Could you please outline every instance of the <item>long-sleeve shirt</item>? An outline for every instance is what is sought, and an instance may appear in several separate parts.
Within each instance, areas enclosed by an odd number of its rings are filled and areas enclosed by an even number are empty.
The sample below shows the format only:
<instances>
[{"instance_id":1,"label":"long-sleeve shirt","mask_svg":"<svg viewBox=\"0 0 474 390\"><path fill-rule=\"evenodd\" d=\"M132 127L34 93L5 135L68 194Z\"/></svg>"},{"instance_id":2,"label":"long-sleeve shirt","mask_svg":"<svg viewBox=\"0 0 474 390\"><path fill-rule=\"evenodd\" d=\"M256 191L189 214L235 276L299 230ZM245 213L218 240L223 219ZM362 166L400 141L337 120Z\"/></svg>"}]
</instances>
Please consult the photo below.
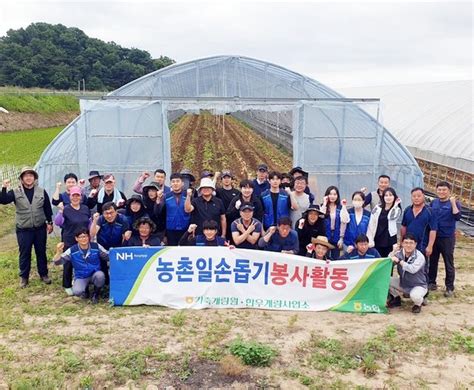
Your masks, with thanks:
<instances>
[{"instance_id":1,"label":"long-sleeve shirt","mask_svg":"<svg viewBox=\"0 0 474 390\"><path fill-rule=\"evenodd\" d=\"M52 222L52 208L51 204L50 199L45 189L44 192L44 200L43 209L46 219L47 224ZM13 190L7 191L7 188L3 187L0 196L0 204L5 204L15 203L15 196ZM31 203L33 199L35 188L25 188L23 185L23 190L29 201Z\"/></svg>"}]
</instances>

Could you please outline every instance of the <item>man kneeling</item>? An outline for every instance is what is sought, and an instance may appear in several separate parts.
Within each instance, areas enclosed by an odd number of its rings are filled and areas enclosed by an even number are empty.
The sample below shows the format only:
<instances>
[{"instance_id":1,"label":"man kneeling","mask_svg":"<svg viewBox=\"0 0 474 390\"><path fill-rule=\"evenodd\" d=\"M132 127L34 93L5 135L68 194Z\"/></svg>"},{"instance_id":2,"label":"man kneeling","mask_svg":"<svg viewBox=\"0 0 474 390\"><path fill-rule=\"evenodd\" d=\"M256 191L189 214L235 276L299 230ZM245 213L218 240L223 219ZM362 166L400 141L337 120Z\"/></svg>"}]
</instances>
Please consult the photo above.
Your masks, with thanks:
<instances>
[{"instance_id":1,"label":"man kneeling","mask_svg":"<svg viewBox=\"0 0 474 390\"><path fill-rule=\"evenodd\" d=\"M57 243L56 253L53 258L54 264L59 265L71 261L74 272L73 295L88 299L88 286L91 282L94 286L93 294L91 299L93 304L97 303L99 299L101 289L104 285L105 281L105 275L101 268L101 260L108 261L108 253L103 247L95 243L90 243L90 238L88 228L81 228L75 232L75 239L77 243L68 249L63 254L64 243Z\"/></svg>"},{"instance_id":2,"label":"man kneeling","mask_svg":"<svg viewBox=\"0 0 474 390\"><path fill-rule=\"evenodd\" d=\"M389 308L401 306L401 301L400 294L408 294L413 302L412 313L420 313L424 297L428 290L425 268L426 262L424 255L416 249L417 242L416 237L412 234L406 234L402 241L402 249L392 256L392 260L397 266L400 277L391 277L390 286L390 298L388 304Z\"/></svg>"}]
</instances>

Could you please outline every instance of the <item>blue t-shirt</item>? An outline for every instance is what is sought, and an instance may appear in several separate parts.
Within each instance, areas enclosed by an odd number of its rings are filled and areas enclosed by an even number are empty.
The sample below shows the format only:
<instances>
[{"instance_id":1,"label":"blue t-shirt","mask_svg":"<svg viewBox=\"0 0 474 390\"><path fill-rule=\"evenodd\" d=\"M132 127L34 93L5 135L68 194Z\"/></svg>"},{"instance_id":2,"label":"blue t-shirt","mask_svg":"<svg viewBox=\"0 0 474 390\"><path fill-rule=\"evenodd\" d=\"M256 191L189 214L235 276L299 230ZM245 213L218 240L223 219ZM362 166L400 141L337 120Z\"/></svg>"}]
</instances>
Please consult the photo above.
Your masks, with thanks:
<instances>
[{"instance_id":1,"label":"blue t-shirt","mask_svg":"<svg viewBox=\"0 0 474 390\"><path fill-rule=\"evenodd\" d=\"M417 239L417 248L420 252L424 253L429 240L429 235L430 231L437 231L438 229L436 215L430 207L425 205L419 214L415 217L413 210L413 206L409 206L404 210L402 222L402 226L406 227L406 232L414 235Z\"/></svg>"},{"instance_id":2,"label":"blue t-shirt","mask_svg":"<svg viewBox=\"0 0 474 390\"><path fill-rule=\"evenodd\" d=\"M452 212L452 206L449 200L443 202L438 199L434 199L431 204L431 207L437 217L438 227L437 237L441 238L445 238L454 236L456 227L456 221L459 221L461 218L461 212L454 214ZM456 204L459 210L461 210L461 204L456 200Z\"/></svg>"},{"instance_id":3,"label":"blue t-shirt","mask_svg":"<svg viewBox=\"0 0 474 390\"><path fill-rule=\"evenodd\" d=\"M236 245L237 248L250 249L256 249L257 247L257 243L253 244L252 245L249 241L245 240L245 241L238 245ZM242 223L242 218L240 218L231 223L231 233L237 232L241 233L240 232L237 227L237 224ZM251 223L255 223L255 228L254 232L261 233L262 231L262 225L257 219L253 218L252 219Z\"/></svg>"},{"instance_id":4,"label":"blue t-shirt","mask_svg":"<svg viewBox=\"0 0 474 390\"><path fill-rule=\"evenodd\" d=\"M124 215L117 213L117 216L114 222L111 223L107 222L104 216L100 216L97 224L100 228L100 229L97 235L97 242L101 245L108 250L112 247L118 247L122 246L122 239L123 235L126 231L131 230L129 223L127 219Z\"/></svg>"}]
</instances>

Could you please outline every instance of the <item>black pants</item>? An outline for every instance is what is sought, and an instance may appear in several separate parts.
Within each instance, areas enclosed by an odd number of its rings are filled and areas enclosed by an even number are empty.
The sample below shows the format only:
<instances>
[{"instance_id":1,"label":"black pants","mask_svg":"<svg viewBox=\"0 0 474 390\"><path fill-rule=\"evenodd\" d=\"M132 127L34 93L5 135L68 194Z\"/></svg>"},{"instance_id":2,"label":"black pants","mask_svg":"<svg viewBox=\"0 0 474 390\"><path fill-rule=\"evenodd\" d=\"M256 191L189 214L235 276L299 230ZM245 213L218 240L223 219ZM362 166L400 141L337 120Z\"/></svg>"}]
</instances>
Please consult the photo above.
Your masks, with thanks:
<instances>
[{"instance_id":1,"label":"black pants","mask_svg":"<svg viewBox=\"0 0 474 390\"><path fill-rule=\"evenodd\" d=\"M68 261L63 264L63 273L62 284L64 288L72 288L73 276L73 269L72 262ZM71 247L73 245L68 245L66 242L63 251L65 251Z\"/></svg>"},{"instance_id":2,"label":"black pants","mask_svg":"<svg viewBox=\"0 0 474 390\"><path fill-rule=\"evenodd\" d=\"M429 283L436 284L438 269L439 258L441 254L444 261L446 274L445 279L445 285L447 290L454 290L455 271L454 262L454 258L455 236L450 237L437 237L433 246L433 251L430 257L429 276Z\"/></svg>"},{"instance_id":3,"label":"black pants","mask_svg":"<svg viewBox=\"0 0 474 390\"><path fill-rule=\"evenodd\" d=\"M19 249L19 267L20 271L19 276L25 278L29 278L31 267L31 257L32 247L34 246L37 262L37 268L39 276L47 276L48 274L46 250L47 234L46 224L41 227L28 229L17 229L16 233Z\"/></svg>"},{"instance_id":4,"label":"black pants","mask_svg":"<svg viewBox=\"0 0 474 390\"><path fill-rule=\"evenodd\" d=\"M186 231L187 230L167 230L166 235L168 243L166 244L169 246L178 246L178 244L181 238Z\"/></svg>"},{"instance_id":5,"label":"black pants","mask_svg":"<svg viewBox=\"0 0 474 390\"><path fill-rule=\"evenodd\" d=\"M376 247L376 248L379 253L382 258L388 257L389 253L393 250L393 247L391 246L389 247Z\"/></svg>"}]
</instances>

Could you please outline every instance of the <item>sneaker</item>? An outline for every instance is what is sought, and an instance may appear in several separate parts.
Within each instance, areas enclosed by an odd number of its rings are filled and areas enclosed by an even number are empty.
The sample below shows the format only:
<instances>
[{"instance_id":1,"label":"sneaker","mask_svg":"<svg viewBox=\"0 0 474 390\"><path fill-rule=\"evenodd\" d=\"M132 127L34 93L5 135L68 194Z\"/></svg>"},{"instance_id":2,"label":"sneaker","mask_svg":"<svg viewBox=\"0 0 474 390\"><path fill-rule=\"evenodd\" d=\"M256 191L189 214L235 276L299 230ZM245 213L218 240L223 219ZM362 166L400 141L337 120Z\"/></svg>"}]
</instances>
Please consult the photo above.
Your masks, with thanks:
<instances>
[{"instance_id":1,"label":"sneaker","mask_svg":"<svg viewBox=\"0 0 474 390\"><path fill-rule=\"evenodd\" d=\"M41 281L42 281L46 284L48 284L48 285L52 283L51 279L47 276L49 275L45 275L40 277Z\"/></svg>"},{"instance_id":2,"label":"sneaker","mask_svg":"<svg viewBox=\"0 0 474 390\"><path fill-rule=\"evenodd\" d=\"M449 290L449 289L444 292L444 297L450 298L454 296L454 290Z\"/></svg>"},{"instance_id":3,"label":"sneaker","mask_svg":"<svg viewBox=\"0 0 474 390\"><path fill-rule=\"evenodd\" d=\"M28 286L29 280L28 278L21 277L20 282L20 288L26 288Z\"/></svg>"},{"instance_id":4,"label":"sneaker","mask_svg":"<svg viewBox=\"0 0 474 390\"><path fill-rule=\"evenodd\" d=\"M72 288L66 288L64 289L65 291L68 296L72 296L74 295L73 292Z\"/></svg>"},{"instance_id":5,"label":"sneaker","mask_svg":"<svg viewBox=\"0 0 474 390\"><path fill-rule=\"evenodd\" d=\"M436 283L429 283L428 288L431 291L436 291L437 289L438 288Z\"/></svg>"},{"instance_id":6,"label":"sneaker","mask_svg":"<svg viewBox=\"0 0 474 390\"><path fill-rule=\"evenodd\" d=\"M421 312L421 306L415 305L412 308L412 313L415 313L416 314Z\"/></svg>"},{"instance_id":7,"label":"sneaker","mask_svg":"<svg viewBox=\"0 0 474 390\"><path fill-rule=\"evenodd\" d=\"M428 300L426 296L423 300L422 305L423 306L427 306L428 304Z\"/></svg>"},{"instance_id":8,"label":"sneaker","mask_svg":"<svg viewBox=\"0 0 474 390\"><path fill-rule=\"evenodd\" d=\"M401 305L401 298L398 296L390 300L387 305L389 307L387 308L391 308L400 307Z\"/></svg>"}]
</instances>

